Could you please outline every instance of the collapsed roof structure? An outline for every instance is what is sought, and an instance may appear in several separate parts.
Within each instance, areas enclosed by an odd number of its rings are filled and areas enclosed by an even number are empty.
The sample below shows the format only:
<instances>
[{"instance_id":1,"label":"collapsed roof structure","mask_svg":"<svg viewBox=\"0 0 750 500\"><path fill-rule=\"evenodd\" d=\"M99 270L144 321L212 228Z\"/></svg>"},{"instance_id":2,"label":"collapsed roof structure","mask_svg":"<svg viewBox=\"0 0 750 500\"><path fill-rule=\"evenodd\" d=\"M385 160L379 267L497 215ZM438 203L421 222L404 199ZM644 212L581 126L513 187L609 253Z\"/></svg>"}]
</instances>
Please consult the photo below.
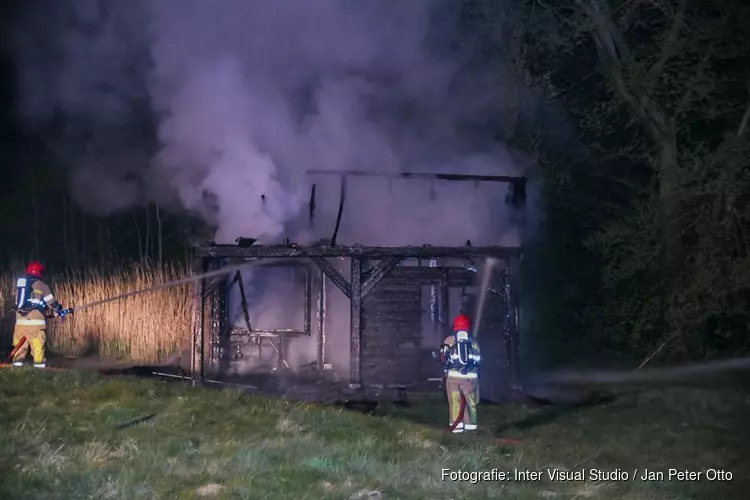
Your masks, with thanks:
<instances>
[{"instance_id":1,"label":"collapsed roof structure","mask_svg":"<svg viewBox=\"0 0 750 500\"><path fill-rule=\"evenodd\" d=\"M208 380L228 381L228 368L244 361L246 346L254 346L251 356L257 355L264 344L271 347L275 362L270 372L300 372L302 367L291 368L287 360L287 348L299 339L315 339L315 360L304 367L307 374L323 377L328 373L344 374L337 378L352 390L399 388L421 385L430 380L440 380L442 373L439 365L430 354L450 331L450 319L460 311L476 316L474 329L482 345L483 366L481 374L483 397L505 399L518 384L520 262L521 247L474 246L468 241L458 246L377 246L339 245L336 241L346 197L346 181L349 176L385 175L361 171L309 171L313 175L338 175L341 180L341 192L335 229L331 240L305 247L289 241L274 245L257 245L254 239L239 238L235 245L209 243L194 248L193 273L199 274L246 262L255 269L287 269L299 293L296 297L302 317L301 326L293 328L260 328L251 321L242 277L239 272L231 279L201 280L195 287L191 375L194 384L199 385ZM522 209L525 202L525 177L401 173L395 177L437 179L456 181L509 183L513 206ZM229 289L237 285L244 317L244 326L233 326L228 319ZM346 356L331 356L334 343L338 347L346 344ZM310 220L315 217L315 188L313 184L310 201ZM331 292L339 294L338 309L333 315Z\"/></svg>"}]
</instances>

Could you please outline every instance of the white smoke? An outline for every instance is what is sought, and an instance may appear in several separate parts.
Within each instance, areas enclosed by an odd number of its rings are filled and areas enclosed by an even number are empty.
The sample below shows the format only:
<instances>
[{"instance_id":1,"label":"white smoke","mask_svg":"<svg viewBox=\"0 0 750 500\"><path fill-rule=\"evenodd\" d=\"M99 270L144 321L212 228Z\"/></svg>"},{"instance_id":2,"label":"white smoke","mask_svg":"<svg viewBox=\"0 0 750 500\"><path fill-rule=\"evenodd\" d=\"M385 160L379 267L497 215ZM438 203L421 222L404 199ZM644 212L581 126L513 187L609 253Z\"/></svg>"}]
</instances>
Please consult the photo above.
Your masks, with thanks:
<instances>
[{"instance_id":1,"label":"white smoke","mask_svg":"<svg viewBox=\"0 0 750 500\"><path fill-rule=\"evenodd\" d=\"M286 236L306 244L331 235L338 203L338 178L308 176L307 169L366 169L387 173L414 171L509 175L520 174L508 154L496 149L473 150L459 133L459 125L483 114L504 99L501 73L473 75L462 70L459 61L431 48L430 20L441 3L433 0L385 1L305 0L173 0L114 2L101 0L76 0L69 2L27 2L15 36L22 116L31 124L47 126L53 117L58 147L73 165L73 186L82 205L106 213L147 201L174 202L216 226L216 242L231 243L241 235L274 244ZM354 178L349 183L339 244L406 245L518 244L518 232L505 205L506 185ZM311 184L316 183L317 221L311 230L306 221Z\"/></svg>"}]
</instances>

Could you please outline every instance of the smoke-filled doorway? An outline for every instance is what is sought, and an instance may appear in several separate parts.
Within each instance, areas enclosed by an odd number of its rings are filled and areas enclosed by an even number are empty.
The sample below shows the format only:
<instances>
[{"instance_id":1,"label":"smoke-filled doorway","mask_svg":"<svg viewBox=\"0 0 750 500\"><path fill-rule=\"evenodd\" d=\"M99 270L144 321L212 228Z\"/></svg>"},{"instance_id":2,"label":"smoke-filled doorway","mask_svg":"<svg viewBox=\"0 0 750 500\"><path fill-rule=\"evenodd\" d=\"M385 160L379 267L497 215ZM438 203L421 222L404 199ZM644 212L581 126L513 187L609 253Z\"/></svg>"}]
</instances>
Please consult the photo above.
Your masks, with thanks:
<instances>
[{"instance_id":1,"label":"smoke-filled doorway","mask_svg":"<svg viewBox=\"0 0 750 500\"><path fill-rule=\"evenodd\" d=\"M310 264L297 261L256 262L240 269L228 277L219 293L219 300L223 310L220 315L219 326L214 333L215 358L219 363L217 376L229 376L256 373L272 373L283 370L297 371L306 364L315 363L316 355L315 343L311 335L311 311L313 278Z\"/></svg>"}]
</instances>

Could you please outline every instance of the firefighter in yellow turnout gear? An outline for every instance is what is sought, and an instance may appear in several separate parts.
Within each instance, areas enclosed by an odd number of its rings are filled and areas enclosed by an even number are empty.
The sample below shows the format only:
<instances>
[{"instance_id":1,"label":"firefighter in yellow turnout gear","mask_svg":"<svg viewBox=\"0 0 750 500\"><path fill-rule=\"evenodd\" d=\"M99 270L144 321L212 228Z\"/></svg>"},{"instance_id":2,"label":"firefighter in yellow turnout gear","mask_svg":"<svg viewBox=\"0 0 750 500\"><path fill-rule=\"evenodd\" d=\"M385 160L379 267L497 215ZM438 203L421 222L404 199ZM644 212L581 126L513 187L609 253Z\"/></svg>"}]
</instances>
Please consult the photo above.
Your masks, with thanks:
<instances>
[{"instance_id":1,"label":"firefighter in yellow turnout gear","mask_svg":"<svg viewBox=\"0 0 750 500\"><path fill-rule=\"evenodd\" d=\"M446 387L450 409L450 425L454 424L460 413L461 393L465 396L466 404L462 421L457 424L453 432L458 433L477 430L477 407L479 400L479 379L480 347L478 342L469 332L471 327L469 318L462 314L455 319L453 327L454 334L447 337L441 349L441 360L446 371Z\"/></svg>"},{"instance_id":2,"label":"firefighter in yellow turnout gear","mask_svg":"<svg viewBox=\"0 0 750 500\"><path fill-rule=\"evenodd\" d=\"M42 368L46 366L46 337L47 320L57 315L63 318L72 311L64 308L56 299L50 288L43 280L45 273L45 268L40 262L31 262L26 269L26 276L17 280L16 287L16 318L13 339L13 348L17 346L23 337L27 340L22 345L15 354L12 361L14 366L23 366L30 348L35 367Z\"/></svg>"}]
</instances>

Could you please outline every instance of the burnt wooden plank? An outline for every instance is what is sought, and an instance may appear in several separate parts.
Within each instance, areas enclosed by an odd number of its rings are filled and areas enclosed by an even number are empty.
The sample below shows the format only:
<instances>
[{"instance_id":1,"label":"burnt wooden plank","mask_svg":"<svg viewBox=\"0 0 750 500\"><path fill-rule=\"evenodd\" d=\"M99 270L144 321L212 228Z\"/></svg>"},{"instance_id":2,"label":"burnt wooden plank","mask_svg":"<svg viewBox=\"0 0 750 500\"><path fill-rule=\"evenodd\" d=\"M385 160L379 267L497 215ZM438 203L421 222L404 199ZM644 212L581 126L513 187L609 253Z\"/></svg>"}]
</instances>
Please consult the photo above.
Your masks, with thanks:
<instances>
[{"instance_id":1,"label":"burnt wooden plank","mask_svg":"<svg viewBox=\"0 0 750 500\"><path fill-rule=\"evenodd\" d=\"M381 316L380 321L377 317L369 319L372 321L367 326L363 336L367 336L366 332L371 331L381 332L389 335L392 334L396 336L408 336L417 335L421 328L419 325L420 319L420 315L405 315L400 314L396 315ZM409 325L408 329L404 329L404 325ZM395 329L398 331L390 332Z\"/></svg>"},{"instance_id":2,"label":"burnt wooden plank","mask_svg":"<svg viewBox=\"0 0 750 500\"><path fill-rule=\"evenodd\" d=\"M380 334L372 334L372 332L367 336L363 338L363 342L367 341L367 345L388 345L392 344L397 345L405 345L410 344L417 345L421 345L421 337L417 335L402 335L397 337L390 335L388 329Z\"/></svg>"},{"instance_id":3,"label":"burnt wooden plank","mask_svg":"<svg viewBox=\"0 0 750 500\"><path fill-rule=\"evenodd\" d=\"M368 309L374 311L383 310L392 307L398 307L406 309L411 308L418 309L414 307L415 301L418 305L421 297L417 295L413 296L412 295L398 294L394 293L377 302L373 302L370 297L366 298L367 303L366 305Z\"/></svg>"},{"instance_id":4,"label":"burnt wooden plank","mask_svg":"<svg viewBox=\"0 0 750 500\"><path fill-rule=\"evenodd\" d=\"M412 359L419 359L422 355L419 348L414 349L404 348L400 349L388 346L384 346L371 349L368 349L367 354L367 359L378 360Z\"/></svg>"},{"instance_id":5,"label":"burnt wooden plank","mask_svg":"<svg viewBox=\"0 0 750 500\"><path fill-rule=\"evenodd\" d=\"M399 336L392 332L392 329L376 330L368 330L366 335L363 335L363 342L366 341L370 344L401 344L409 342L417 344L421 344L421 336L417 335L412 335L401 333Z\"/></svg>"},{"instance_id":6,"label":"burnt wooden plank","mask_svg":"<svg viewBox=\"0 0 750 500\"><path fill-rule=\"evenodd\" d=\"M413 304L409 303L405 301L404 303L394 302L378 304L376 307L368 307L367 310L370 315L380 315L391 312L398 313L418 313L422 314L421 308L414 308Z\"/></svg>"},{"instance_id":7,"label":"burnt wooden plank","mask_svg":"<svg viewBox=\"0 0 750 500\"><path fill-rule=\"evenodd\" d=\"M362 350L363 356L362 373L364 384L402 384L406 385L416 383L423 378L419 365L420 352L421 320L423 313L421 309L421 289L418 283L393 285L393 279L389 276L370 292L363 302L363 340Z\"/></svg>"}]
</instances>

